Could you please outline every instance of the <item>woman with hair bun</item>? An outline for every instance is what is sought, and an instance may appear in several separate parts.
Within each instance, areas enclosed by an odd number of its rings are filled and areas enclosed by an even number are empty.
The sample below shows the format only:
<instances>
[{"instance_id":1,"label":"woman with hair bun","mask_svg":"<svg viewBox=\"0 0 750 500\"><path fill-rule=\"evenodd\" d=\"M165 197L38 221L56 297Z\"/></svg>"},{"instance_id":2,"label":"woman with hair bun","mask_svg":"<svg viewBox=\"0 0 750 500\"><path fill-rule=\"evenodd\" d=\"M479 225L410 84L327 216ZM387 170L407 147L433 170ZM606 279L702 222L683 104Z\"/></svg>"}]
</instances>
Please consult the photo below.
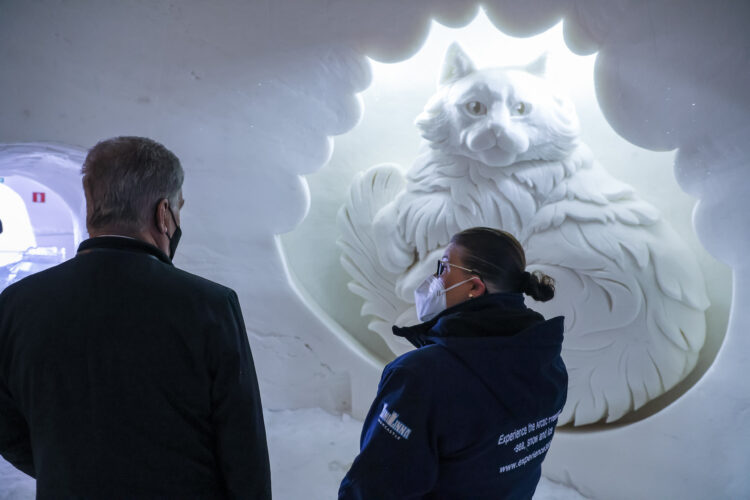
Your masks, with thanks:
<instances>
[{"instance_id":1,"label":"woman with hair bun","mask_svg":"<svg viewBox=\"0 0 750 500\"><path fill-rule=\"evenodd\" d=\"M549 448L557 420L567 395L567 371L560 355L563 338L563 316L547 320L524 304L524 294L543 302L554 297L554 280L540 272L527 272L524 250L513 235L497 229L477 227L455 234L433 274L414 292L420 325L393 328L394 335L403 336L418 348L401 356L385 367L376 397L364 423L359 454L341 485L338 499L531 499L541 475L541 464Z\"/></svg>"}]
</instances>

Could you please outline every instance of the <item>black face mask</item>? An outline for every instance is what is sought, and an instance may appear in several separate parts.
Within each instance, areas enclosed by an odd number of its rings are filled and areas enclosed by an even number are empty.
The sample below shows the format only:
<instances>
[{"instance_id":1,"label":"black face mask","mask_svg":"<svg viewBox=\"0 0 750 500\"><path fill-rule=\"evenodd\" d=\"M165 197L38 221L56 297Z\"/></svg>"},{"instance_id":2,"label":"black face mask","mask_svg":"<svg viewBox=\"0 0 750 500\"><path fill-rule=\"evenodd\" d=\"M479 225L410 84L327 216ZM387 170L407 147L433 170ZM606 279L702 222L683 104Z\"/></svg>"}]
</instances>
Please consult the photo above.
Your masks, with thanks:
<instances>
[{"instance_id":1,"label":"black face mask","mask_svg":"<svg viewBox=\"0 0 750 500\"><path fill-rule=\"evenodd\" d=\"M169 241L169 256L170 260L173 260L176 250L182 234L181 228L177 223L173 213L170 207L167 207L172 217L175 224L176 228L171 237L166 232L166 235Z\"/></svg>"}]
</instances>

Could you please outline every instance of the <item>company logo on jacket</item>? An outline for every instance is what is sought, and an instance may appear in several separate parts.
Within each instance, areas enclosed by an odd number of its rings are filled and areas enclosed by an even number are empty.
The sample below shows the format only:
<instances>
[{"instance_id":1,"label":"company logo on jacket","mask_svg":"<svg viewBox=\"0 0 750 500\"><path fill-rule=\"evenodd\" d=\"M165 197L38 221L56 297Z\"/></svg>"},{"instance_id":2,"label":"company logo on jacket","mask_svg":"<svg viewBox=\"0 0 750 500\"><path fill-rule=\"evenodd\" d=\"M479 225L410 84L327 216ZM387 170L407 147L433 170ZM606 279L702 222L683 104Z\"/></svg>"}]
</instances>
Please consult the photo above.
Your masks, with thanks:
<instances>
[{"instance_id":1,"label":"company logo on jacket","mask_svg":"<svg viewBox=\"0 0 750 500\"><path fill-rule=\"evenodd\" d=\"M411 429L398 419L399 414L395 411L389 412L387 403L384 403L383 408L379 416L378 422L385 430L398 439L408 439L408 438L412 431Z\"/></svg>"}]
</instances>

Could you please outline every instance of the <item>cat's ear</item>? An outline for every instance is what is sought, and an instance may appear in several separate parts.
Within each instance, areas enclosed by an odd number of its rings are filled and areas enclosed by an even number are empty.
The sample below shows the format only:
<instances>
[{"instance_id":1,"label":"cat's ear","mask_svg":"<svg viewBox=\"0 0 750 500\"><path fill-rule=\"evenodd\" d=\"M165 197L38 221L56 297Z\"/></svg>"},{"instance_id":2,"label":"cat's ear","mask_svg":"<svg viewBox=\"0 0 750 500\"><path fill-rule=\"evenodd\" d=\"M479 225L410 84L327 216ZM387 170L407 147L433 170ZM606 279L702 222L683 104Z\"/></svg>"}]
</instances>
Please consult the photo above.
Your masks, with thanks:
<instances>
[{"instance_id":1,"label":"cat's ear","mask_svg":"<svg viewBox=\"0 0 750 500\"><path fill-rule=\"evenodd\" d=\"M453 42L449 47L445 56L438 83L441 85L451 83L474 72L475 68L473 63L456 42Z\"/></svg>"},{"instance_id":2,"label":"cat's ear","mask_svg":"<svg viewBox=\"0 0 750 500\"><path fill-rule=\"evenodd\" d=\"M537 76L542 77L546 76L547 68L548 57L548 53L544 51L544 53L537 58L537 59L525 66L525 71L532 74Z\"/></svg>"}]
</instances>

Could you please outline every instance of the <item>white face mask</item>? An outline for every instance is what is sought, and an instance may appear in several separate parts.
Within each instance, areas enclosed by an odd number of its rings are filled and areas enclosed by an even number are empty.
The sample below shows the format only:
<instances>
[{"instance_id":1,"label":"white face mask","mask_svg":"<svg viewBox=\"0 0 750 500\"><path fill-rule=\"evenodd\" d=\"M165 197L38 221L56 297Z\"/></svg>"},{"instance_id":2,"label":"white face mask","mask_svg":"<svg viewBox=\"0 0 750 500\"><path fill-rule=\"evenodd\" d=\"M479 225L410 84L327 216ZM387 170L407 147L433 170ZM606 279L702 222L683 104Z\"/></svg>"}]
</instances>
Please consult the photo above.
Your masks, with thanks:
<instances>
[{"instance_id":1,"label":"white face mask","mask_svg":"<svg viewBox=\"0 0 750 500\"><path fill-rule=\"evenodd\" d=\"M417 316L420 322L426 322L433 318L447 308L446 299L446 292L463 284L475 278L472 277L453 285L445 290L442 280L436 276L430 276L424 280L422 284L414 292Z\"/></svg>"}]
</instances>

